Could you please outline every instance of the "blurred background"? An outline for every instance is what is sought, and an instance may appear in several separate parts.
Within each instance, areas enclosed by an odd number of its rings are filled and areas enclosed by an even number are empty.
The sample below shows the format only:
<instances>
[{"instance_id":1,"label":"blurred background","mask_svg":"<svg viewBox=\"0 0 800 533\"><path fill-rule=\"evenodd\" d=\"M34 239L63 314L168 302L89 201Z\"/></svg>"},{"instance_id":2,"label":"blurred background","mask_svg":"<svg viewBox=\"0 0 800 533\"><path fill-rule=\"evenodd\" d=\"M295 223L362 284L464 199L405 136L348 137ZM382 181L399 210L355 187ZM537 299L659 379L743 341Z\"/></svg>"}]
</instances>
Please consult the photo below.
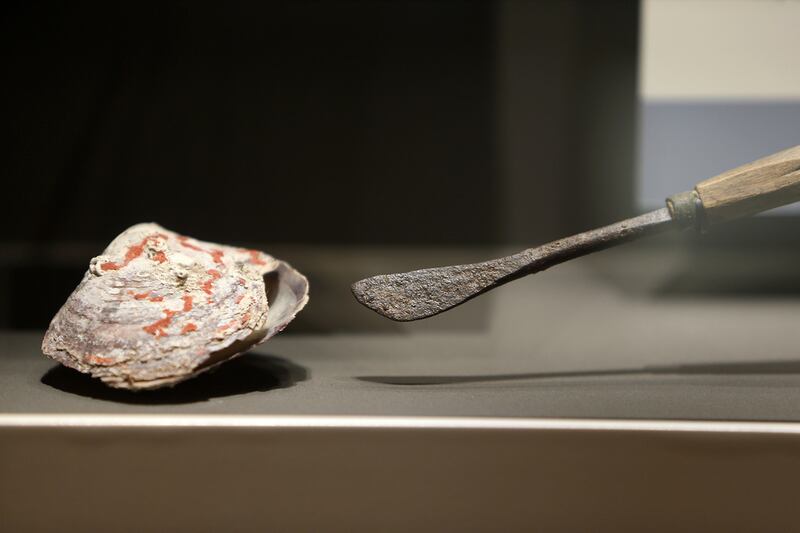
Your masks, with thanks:
<instances>
[{"instance_id":1,"label":"blurred background","mask_svg":"<svg viewBox=\"0 0 800 533\"><path fill-rule=\"evenodd\" d=\"M800 71L796 55L800 3L774 0L646 1L290 1L266 2L4 3L0 8L0 39L3 51L4 197L0 228L0 328L43 329L84 273L89 260L126 227L147 220L204 240L255 246L287 259L312 277L312 304L289 331L321 332L398 327L363 311L349 298L348 283L366 275L478 258L513 247L530 246L661 206L664 197L725 169L800 142ZM730 224L707 236L673 235L642 245L678 247L688 254L685 270L661 284L661 295L701 291L798 294L800 281L786 259L800 243L800 227L790 213ZM778 249L779 259L766 259L719 282L705 250ZM429 327L477 327L484 321L486 309L477 304ZM610 277L628 283L628 274Z\"/></svg>"}]
</instances>

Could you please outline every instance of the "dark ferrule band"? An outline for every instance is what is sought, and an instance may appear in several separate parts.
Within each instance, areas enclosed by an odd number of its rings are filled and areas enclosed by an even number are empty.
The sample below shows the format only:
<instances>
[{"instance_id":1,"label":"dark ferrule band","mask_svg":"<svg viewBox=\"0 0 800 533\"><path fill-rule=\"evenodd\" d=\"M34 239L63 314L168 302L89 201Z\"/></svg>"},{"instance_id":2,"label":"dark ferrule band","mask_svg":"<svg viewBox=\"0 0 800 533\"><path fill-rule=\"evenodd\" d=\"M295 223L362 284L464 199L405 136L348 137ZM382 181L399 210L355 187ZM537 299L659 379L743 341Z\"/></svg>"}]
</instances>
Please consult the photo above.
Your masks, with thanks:
<instances>
[{"instance_id":1,"label":"dark ferrule band","mask_svg":"<svg viewBox=\"0 0 800 533\"><path fill-rule=\"evenodd\" d=\"M691 190L673 195L666 199L666 203L671 216L674 221L682 227L686 228L693 227L698 231L704 231L706 227L705 215L702 202L699 196L695 190Z\"/></svg>"}]
</instances>

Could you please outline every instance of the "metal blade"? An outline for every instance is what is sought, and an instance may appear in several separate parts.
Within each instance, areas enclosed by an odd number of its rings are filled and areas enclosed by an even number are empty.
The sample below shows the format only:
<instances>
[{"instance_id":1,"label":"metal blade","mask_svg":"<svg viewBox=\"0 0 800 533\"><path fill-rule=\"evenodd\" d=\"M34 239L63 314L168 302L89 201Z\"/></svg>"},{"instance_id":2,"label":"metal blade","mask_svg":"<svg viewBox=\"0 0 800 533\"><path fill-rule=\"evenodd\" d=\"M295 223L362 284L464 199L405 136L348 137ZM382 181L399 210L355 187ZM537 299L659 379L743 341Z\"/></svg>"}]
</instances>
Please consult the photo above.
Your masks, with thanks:
<instances>
[{"instance_id":1,"label":"metal blade","mask_svg":"<svg viewBox=\"0 0 800 533\"><path fill-rule=\"evenodd\" d=\"M515 279L544 270L556 264L644 236L655 234L677 226L666 207L627 220L565 238L509 256L479 263L431 268L402 273L380 275L360 280L352 285L352 292L359 302L382 315L395 321L410 321L430 317L448 310L468 300Z\"/></svg>"}]
</instances>

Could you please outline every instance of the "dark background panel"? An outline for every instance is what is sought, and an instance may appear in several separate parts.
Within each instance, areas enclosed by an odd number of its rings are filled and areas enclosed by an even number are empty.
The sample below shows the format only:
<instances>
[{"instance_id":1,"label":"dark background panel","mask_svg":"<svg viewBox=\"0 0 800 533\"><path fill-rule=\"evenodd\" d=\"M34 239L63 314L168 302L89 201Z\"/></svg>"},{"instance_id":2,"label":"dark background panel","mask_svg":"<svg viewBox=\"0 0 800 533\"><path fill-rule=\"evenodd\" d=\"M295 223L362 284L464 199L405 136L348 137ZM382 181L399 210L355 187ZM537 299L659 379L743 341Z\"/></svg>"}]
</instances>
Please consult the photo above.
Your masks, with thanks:
<instances>
[{"instance_id":1,"label":"dark background panel","mask_svg":"<svg viewBox=\"0 0 800 533\"><path fill-rule=\"evenodd\" d=\"M5 81L0 87L0 106L4 119L4 199L0 219L0 327L43 327L84 272L89 258L127 226L147 220L202 239L274 249L274 245L434 245L534 244L631 214L635 129L638 3L634 1L578 1L508 2L429 1L365 2L240 2L4 3L0 9L0 29ZM342 284L319 271L316 286Z\"/></svg>"},{"instance_id":2,"label":"dark background panel","mask_svg":"<svg viewBox=\"0 0 800 533\"><path fill-rule=\"evenodd\" d=\"M5 26L11 83L5 99L13 136L8 177L18 188L10 216L31 218L32 225L21 234L5 225L4 238L75 239L108 239L108 228L122 229L134 221L153 220L211 239L269 240L319 242L489 241L496 238L492 145L494 6L490 3L292 2L254 3L73 4L21 6L7 15ZM450 203L448 216L438 216L437 205ZM435 226L435 231L413 231L423 225Z\"/></svg>"}]
</instances>

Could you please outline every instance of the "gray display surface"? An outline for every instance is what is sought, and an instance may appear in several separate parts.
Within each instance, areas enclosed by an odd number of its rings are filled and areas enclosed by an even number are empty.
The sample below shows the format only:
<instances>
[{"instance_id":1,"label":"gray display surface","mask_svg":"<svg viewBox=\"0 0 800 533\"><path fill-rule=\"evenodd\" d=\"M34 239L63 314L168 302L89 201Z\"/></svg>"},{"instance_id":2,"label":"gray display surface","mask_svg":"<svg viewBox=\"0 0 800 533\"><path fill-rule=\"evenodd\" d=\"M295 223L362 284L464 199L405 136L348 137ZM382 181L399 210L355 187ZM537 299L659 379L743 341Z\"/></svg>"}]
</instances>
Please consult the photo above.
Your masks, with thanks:
<instances>
[{"instance_id":1,"label":"gray display surface","mask_svg":"<svg viewBox=\"0 0 800 533\"><path fill-rule=\"evenodd\" d=\"M40 354L41 332L4 333L0 339L0 413L102 413L179 414L460 416L752 420L800 421L800 300L774 294L733 296L724 292L726 283L745 291L763 277L778 283L793 272L793 258L730 257L720 254L700 260L689 258L678 249L648 250L634 246L632 251L622 249L569 263L508 285L441 316L427 321L399 324L380 318L351 300L345 279L334 291L315 290L312 276L311 314L316 306L331 310L331 322L350 320L339 334L283 334L212 373L172 389L139 394L109 389L92 379L61 367ZM471 257L464 253L431 255L433 263ZM423 254L400 261L400 269L409 263L426 264ZM357 332L373 326L388 328L383 332ZM702 282L703 269L714 272L712 279ZM692 280L705 286L693 293ZM486 258L492 252L472 252Z\"/></svg>"},{"instance_id":2,"label":"gray display surface","mask_svg":"<svg viewBox=\"0 0 800 533\"><path fill-rule=\"evenodd\" d=\"M349 299L346 281L365 274L490 257L496 253L484 250L383 254L369 262L357 254L318 255L298 261L326 267L310 268L312 303L295 324L296 334L285 334L210 373L172 389L150 393L116 391L54 364L38 351L42 332L3 333L0 343L0 531L49 530L53 515L77 530L131 531L152 530L406 531L412 529L443 531L530 530L656 531L791 528L794 522L795 483L800 471L800 336L795 253L749 255L719 251L698 258L673 247L663 249L632 246L572 262L501 288L430 321L400 325L379 318Z\"/></svg>"},{"instance_id":3,"label":"gray display surface","mask_svg":"<svg viewBox=\"0 0 800 533\"><path fill-rule=\"evenodd\" d=\"M461 333L418 337L382 336L286 337L275 341L194 382L150 394L114 390L70 370L56 366L38 353L39 334L4 335L0 365L0 405L5 413L45 413L319 415L462 416L755 420L800 421L800 364L791 361L741 362L678 361L674 363L639 361L628 338L627 351L615 354L612 360L588 361L579 368L573 362L582 352L563 354L564 365L518 358L492 359L493 342L479 336Z\"/></svg>"}]
</instances>

